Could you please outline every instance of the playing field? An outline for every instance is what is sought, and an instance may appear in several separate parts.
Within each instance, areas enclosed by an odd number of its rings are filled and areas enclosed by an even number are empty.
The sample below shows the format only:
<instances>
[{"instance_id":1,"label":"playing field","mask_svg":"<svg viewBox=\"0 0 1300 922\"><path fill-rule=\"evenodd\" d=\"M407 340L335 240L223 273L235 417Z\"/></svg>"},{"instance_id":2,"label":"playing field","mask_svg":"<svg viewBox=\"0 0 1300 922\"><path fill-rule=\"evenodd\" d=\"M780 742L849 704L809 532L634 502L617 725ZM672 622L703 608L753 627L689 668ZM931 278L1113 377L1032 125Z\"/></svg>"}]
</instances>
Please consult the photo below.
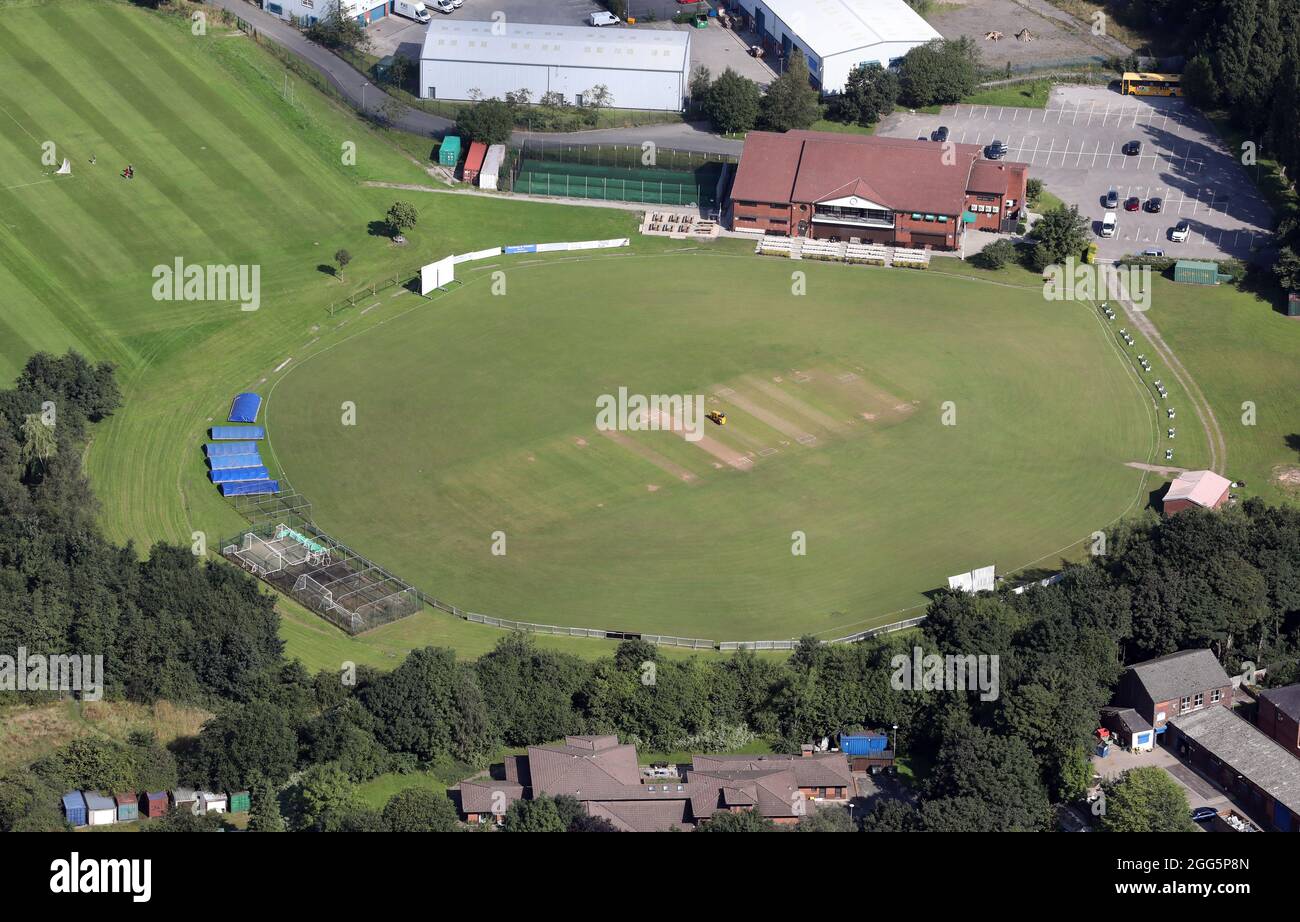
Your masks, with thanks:
<instances>
[{"instance_id":1,"label":"playing field","mask_svg":"<svg viewBox=\"0 0 1300 922\"><path fill-rule=\"evenodd\" d=\"M1160 453L1152 407L1106 325L1088 305L1047 303L1027 272L984 273L955 264L921 273L756 259L737 240L699 246L634 237L631 250L585 259L510 257L463 271L465 286L431 303L396 289L332 318L324 308L369 281L447 254L503 244L633 235L631 213L369 187L431 181L417 162L286 70L262 48L225 26L195 37L186 22L115 2L52 2L6 9L0 26L0 376L9 380L33 350L74 348L118 363L127 404L97 430L86 460L108 535L146 548L157 539L188 544L199 531L212 547L245 523L207 482L199 446L238 390L266 394L276 467L312 499L319 524L422 588L468 608L515 618L733 640L840 634L899 618L951 574L985 564L1052 566L1094 530L1143 505L1162 480L1123 465ZM1225 423L1230 472L1273 499L1268 472L1295 459L1300 328L1229 290L1171 287L1154 315ZM489 648L501 633L427 610L353 641L304 610L286 605L287 650L324 669L344 659L393 666L407 649L435 642L470 656ZM730 420L696 444L667 432L597 432L595 399L623 387L644 394L702 394ZM260 266L261 308L247 314L232 303L154 300L152 271L179 258L188 263ZM416 203L421 219L402 249L371 229L398 196ZM1203 464L1203 439L1188 420L1178 434L1178 464ZM575 653L606 654L611 643L546 637L538 642ZM344 283L322 268L341 246L353 253ZM1244 399L1259 403L1258 427L1231 426ZM791 297L791 269L808 272L808 295ZM507 271L507 294L489 293L494 269ZM356 403L357 427L340 425L344 400ZM791 555L794 532L806 535L806 556ZM506 555L490 554L496 531L505 532ZM51 175L65 156L73 175ZM957 425L941 425L948 400Z\"/></svg>"},{"instance_id":2,"label":"playing field","mask_svg":"<svg viewBox=\"0 0 1300 922\"><path fill-rule=\"evenodd\" d=\"M317 505L317 522L436 595L473 610L518 619L719 639L782 638L808 631L834 637L897 617L952 574L994 562L1005 572L1039 561L1052 565L1068 547L1146 501L1141 474L1124 463L1150 460L1152 412L1094 310L1083 304L1048 304L1036 293L918 273L806 264L808 295L792 295L789 262L744 256L619 254L514 267L508 271L506 295L492 295L488 273L473 275L453 294L331 348L288 374L271 390L267 418L276 459ZM622 388L641 395L700 395L729 418L694 442L672 431L604 431L596 425L597 399ZM356 405L356 425L342 424L345 401ZM806 554L792 554L796 531L806 536ZM493 553L496 532L505 533L505 554Z\"/></svg>"}]
</instances>

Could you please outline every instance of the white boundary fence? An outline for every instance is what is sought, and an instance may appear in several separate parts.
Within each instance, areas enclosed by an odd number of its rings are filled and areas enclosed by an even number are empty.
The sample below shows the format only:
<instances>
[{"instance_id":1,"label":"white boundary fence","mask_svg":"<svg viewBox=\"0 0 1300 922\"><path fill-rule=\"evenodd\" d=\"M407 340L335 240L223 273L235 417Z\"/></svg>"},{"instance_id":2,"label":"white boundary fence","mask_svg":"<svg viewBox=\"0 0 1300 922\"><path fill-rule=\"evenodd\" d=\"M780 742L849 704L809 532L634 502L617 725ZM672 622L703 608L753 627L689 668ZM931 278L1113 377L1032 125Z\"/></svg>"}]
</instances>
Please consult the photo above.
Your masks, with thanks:
<instances>
[{"instance_id":1,"label":"white boundary fence","mask_svg":"<svg viewBox=\"0 0 1300 922\"><path fill-rule=\"evenodd\" d=\"M852 643L869 638L918 626L925 621L925 615L912 618L873 628L825 642L833 644ZM799 639L782 640L722 642L717 645L717 649L724 652L740 650L762 651L769 650L793 650L799 645Z\"/></svg>"}]
</instances>

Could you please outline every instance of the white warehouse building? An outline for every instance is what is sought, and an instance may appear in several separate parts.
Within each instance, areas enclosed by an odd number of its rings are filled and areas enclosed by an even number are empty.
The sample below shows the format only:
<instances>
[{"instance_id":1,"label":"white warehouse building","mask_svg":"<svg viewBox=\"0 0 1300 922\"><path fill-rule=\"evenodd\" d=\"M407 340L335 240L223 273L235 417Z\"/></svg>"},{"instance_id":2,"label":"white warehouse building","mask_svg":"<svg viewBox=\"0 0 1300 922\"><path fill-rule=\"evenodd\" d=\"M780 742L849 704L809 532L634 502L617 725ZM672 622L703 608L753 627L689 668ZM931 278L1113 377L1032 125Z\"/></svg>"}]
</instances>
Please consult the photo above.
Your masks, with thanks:
<instances>
[{"instance_id":1,"label":"white warehouse building","mask_svg":"<svg viewBox=\"0 0 1300 922\"><path fill-rule=\"evenodd\" d=\"M536 103L545 93L561 93L569 104L589 102L588 93L599 84L608 87L613 108L682 111L688 88L690 61L690 30L647 30L508 23L502 27L490 22L435 19L427 28L420 61L420 96L433 99L467 100L475 90L485 98L505 98L505 94L527 88Z\"/></svg>"},{"instance_id":2,"label":"white warehouse building","mask_svg":"<svg viewBox=\"0 0 1300 922\"><path fill-rule=\"evenodd\" d=\"M747 17L769 53L787 60L793 49L798 47L807 60L813 77L825 93L842 93L852 68L874 61L884 67L896 64L910 49L943 37L903 0L729 0L729 8Z\"/></svg>"}]
</instances>

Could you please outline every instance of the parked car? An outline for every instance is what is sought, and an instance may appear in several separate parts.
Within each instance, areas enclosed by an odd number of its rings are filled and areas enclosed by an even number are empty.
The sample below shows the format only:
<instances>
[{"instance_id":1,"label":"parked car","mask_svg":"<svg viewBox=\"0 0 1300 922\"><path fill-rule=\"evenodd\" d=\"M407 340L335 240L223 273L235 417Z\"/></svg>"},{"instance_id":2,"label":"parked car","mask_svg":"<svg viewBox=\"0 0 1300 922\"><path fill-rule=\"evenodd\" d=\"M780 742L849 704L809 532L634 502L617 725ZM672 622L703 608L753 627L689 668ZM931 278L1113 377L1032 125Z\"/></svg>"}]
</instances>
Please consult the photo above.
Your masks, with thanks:
<instances>
[{"instance_id":1,"label":"parked car","mask_svg":"<svg viewBox=\"0 0 1300 922\"><path fill-rule=\"evenodd\" d=\"M1008 153L1008 149L1006 145L1003 141L995 139L986 148L985 153L987 158L993 160L1000 160Z\"/></svg>"},{"instance_id":2,"label":"parked car","mask_svg":"<svg viewBox=\"0 0 1300 922\"><path fill-rule=\"evenodd\" d=\"M1219 813L1215 808L1207 806L1202 806L1196 808L1191 811L1191 819L1196 822L1207 822L1213 819Z\"/></svg>"},{"instance_id":3,"label":"parked car","mask_svg":"<svg viewBox=\"0 0 1300 922\"><path fill-rule=\"evenodd\" d=\"M1134 140L1129 142L1124 146L1123 151L1126 155L1133 156L1140 155L1142 150L1142 142L1138 140Z\"/></svg>"},{"instance_id":4,"label":"parked car","mask_svg":"<svg viewBox=\"0 0 1300 922\"><path fill-rule=\"evenodd\" d=\"M621 23L621 19L617 16L607 11L597 11L591 13L589 17L589 24L594 27L614 25Z\"/></svg>"},{"instance_id":5,"label":"parked car","mask_svg":"<svg viewBox=\"0 0 1300 922\"><path fill-rule=\"evenodd\" d=\"M1172 242L1184 242L1188 239L1190 231L1190 226L1188 221L1180 221L1171 229L1169 235Z\"/></svg>"},{"instance_id":6,"label":"parked car","mask_svg":"<svg viewBox=\"0 0 1300 922\"><path fill-rule=\"evenodd\" d=\"M1163 249L1158 247L1149 247L1144 249L1142 255L1152 257L1164 257L1165 253Z\"/></svg>"},{"instance_id":7,"label":"parked car","mask_svg":"<svg viewBox=\"0 0 1300 922\"><path fill-rule=\"evenodd\" d=\"M1115 235L1117 227L1117 214L1113 211L1107 211L1103 217L1100 232L1100 237L1111 237Z\"/></svg>"},{"instance_id":8,"label":"parked car","mask_svg":"<svg viewBox=\"0 0 1300 922\"><path fill-rule=\"evenodd\" d=\"M949 128L945 126L941 126L932 133L932 140L939 142L944 142L948 140L949 134Z\"/></svg>"},{"instance_id":9,"label":"parked car","mask_svg":"<svg viewBox=\"0 0 1300 922\"><path fill-rule=\"evenodd\" d=\"M1118 207L1119 201L1118 193L1115 188L1111 188L1106 194L1103 199L1104 207L1112 210Z\"/></svg>"},{"instance_id":10,"label":"parked car","mask_svg":"<svg viewBox=\"0 0 1300 922\"><path fill-rule=\"evenodd\" d=\"M453 12L455 8L454 0L432 0L432 7L442 14L449 14Z\"/></svg>"},{"instance_id":11,"label":"parked car","mask_svg":"<svg viewBox=\"0 0 1300 922\"><path fill-rule=\"evenodd\" d=\"M1141 204L1140 198L1136 196L1132 196L1125 200L1124 205L1124 210L1131 212L1135 212L1140 210Z\"/></svg>"},{"instance_id":12,"label":"parked car","mask_svg":"<svg viewBox=\"0 0 1300 922\"><path fill-rule=\"evenodd\" d=\"M1147 200L1146 205L1146 210L1150 213L1161 213L1163 206L1163 200L1159 197L1154 197Z\"/></svg>"}]
</instances>

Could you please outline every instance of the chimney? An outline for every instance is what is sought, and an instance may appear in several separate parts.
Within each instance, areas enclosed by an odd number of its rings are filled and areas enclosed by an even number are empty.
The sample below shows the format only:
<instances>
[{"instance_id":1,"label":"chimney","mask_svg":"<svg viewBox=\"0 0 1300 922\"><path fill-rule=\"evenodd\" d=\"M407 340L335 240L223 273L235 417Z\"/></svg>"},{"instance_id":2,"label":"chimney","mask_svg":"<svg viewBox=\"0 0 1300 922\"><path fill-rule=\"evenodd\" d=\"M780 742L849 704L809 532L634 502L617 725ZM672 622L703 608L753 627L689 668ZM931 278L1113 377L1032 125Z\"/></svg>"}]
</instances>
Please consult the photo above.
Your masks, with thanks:
<instances>
[{"instance_id":1,"label":"chimney","mask_svg":"<svg viewBox=\"0 0 1300 922\"><path fill-rule=\"evenodd\" d=\"M810 744L802 744L800 754L802 758L806 758L811 757L814 753L814 747Z\"/></svg>"}]
</instances>

